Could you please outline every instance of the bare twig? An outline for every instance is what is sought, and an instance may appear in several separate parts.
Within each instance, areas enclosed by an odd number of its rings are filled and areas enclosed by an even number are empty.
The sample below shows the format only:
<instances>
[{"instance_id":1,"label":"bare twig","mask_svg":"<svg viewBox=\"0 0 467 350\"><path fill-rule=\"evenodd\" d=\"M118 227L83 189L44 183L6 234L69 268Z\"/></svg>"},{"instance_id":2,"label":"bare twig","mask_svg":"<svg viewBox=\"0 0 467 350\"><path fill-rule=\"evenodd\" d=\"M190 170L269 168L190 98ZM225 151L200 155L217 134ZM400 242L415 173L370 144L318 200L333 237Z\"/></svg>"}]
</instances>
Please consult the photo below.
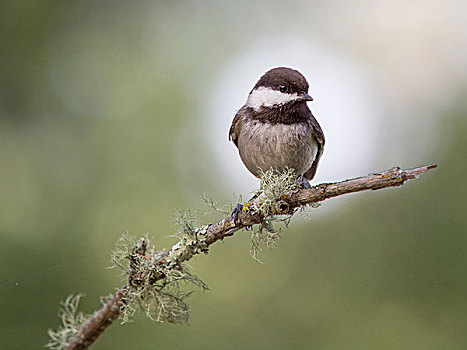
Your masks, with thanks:
<instances>
[{"instance_id":1,"label":"bare twig","mask_svg":"<svg viewBox=\"0 0 467 350\"><path fill-rule=\"evenodd\" d=\"M310 189L303 189L282 196L275 204L277 213L284 214L293 214L297 208L311 204L321 202L327 199L346 194L368 190L376 190L389 187L395 187L403 185L407 180L416 178L432 169L437 168L436 164L427 166L405 170L394 168L383 172L333 183L319 184ZM114 295L101 309L97 311L79 331L75 337L65 349L87 349L119 315L121 311L125 306L123 301L129 288L126 284L117 291ZM263 214L246 209L241 210L236 221L230 216L216 223L209 225L206 232L206 242L208 246L225 237L230 236L240 229L250 226L263 223L265 218ZM166 255L178 248L176 245L167 251Z\"/></svg>"}]
</instances>

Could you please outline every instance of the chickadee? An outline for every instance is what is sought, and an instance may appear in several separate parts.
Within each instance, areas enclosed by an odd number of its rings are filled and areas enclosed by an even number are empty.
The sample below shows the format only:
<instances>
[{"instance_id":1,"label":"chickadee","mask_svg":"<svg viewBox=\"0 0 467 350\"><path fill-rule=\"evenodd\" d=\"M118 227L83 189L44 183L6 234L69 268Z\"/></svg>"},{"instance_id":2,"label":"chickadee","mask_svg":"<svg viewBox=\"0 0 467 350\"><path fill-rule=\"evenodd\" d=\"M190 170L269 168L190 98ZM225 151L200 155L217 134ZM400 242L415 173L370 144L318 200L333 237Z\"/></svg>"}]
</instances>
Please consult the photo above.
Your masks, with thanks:
<instances>
[{"instance_id":1,"label":"chickadee","mask_svg":"<svg viewBox=\"0 0 467 350\"><path fill-rule=\"evenodd\" d=\"M323 132L319 124L312 114L306 103L314 99L307 94L309 86L303 75L296 70L284 67L272 68L262 76L251 91L245 104L236 114L232 122L229 133L229 140L232 140L239 150L239 154L244 164L254 176L260 177L261 172L272 168L283 173L287 168L294 170L298 177L298 181L308 188L310 187L308 181L314 178L324 148L325 140Z\"/></svg>"}]
</instances>

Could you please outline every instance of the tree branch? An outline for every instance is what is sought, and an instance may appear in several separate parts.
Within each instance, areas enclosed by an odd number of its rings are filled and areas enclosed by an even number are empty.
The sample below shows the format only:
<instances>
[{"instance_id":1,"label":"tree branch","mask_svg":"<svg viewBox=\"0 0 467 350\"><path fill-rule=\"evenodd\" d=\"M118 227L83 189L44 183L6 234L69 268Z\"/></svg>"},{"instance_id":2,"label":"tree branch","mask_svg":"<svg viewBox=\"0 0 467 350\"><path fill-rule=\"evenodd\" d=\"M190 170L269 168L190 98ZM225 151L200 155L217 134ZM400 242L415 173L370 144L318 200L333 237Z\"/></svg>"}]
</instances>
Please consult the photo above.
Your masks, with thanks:
<instances>
[{"instance_id":1,"label":"tree branch","mask_svg":"<svg viewBox=\"0 0 467 350\"><path fill-rule=\"evenodd\" d=\"M432 169L437 168L437 164L406 170L395 168L383 172L346 180L340 182L319 184L309 189L303 189L290 193L285 194L275 202L275 214L293 215L297 208L311 204L321 202L327 199L347 194L369 190L376 190L389 187L397 187L403 185L407 180L416 178ZM119 315L125 306L123 301L127 292L131 287L125 285L117 291L111 299L86 322L66 348L70 350L87 349ZM235 222L233 215L207 227L205 242L208 246L225 237L231 236L240 229L264 222L265 218L263 214L247 209L251 207L244 205ZM177 243L171 249L164 253L166 256L180 247ZM193 256L182 259L187 260Z\"/></svg>"},{"instance_id":2,"label":"tree branch","mask_svg":"<svg viewBox=\"0 0 467 350\"><path fill-rule=\"evenodd\" d=\"M109 326L117 319L123 306L122 300L129 286L125 285L117 291L109 301L99 310L93 315L91 319L87 322L79 329L78 333L65 349L82 350L86 349L91 345L92 345L105 330Z\"/></svg>"}]
</instances>

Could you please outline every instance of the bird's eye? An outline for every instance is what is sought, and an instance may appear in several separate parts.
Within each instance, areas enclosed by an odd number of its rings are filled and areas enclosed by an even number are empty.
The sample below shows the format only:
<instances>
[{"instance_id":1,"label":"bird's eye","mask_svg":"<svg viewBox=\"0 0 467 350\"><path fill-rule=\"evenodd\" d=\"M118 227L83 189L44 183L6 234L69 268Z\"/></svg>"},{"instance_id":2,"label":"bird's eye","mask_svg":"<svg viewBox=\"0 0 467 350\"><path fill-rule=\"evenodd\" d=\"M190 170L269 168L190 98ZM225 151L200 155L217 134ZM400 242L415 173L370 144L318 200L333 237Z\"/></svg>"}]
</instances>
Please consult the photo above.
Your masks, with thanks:
<instances>
[{"instance_id":1,"label":"bird's eye","mask_svg":"<svg viewBox=\"0 0 467 350\"><path fill-rule=\"evenodd\" d=\"M285 85L280 85L279 87L279 91L283 93L287 92L287 86Z\"/></svg>"}]
</instances>

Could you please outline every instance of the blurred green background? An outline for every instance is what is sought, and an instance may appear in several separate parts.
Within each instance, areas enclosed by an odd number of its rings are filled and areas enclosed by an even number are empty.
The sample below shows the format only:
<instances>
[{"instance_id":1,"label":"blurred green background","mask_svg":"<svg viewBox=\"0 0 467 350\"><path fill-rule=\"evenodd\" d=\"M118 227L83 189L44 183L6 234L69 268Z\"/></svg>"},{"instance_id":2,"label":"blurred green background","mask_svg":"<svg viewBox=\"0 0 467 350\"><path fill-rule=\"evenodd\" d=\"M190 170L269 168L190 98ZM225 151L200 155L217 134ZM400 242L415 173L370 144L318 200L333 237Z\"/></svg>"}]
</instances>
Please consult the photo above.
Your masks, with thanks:
<instances>
[{"instance_id":1,"label":"blurred green background","mask_svg":"<svg viewBox=\"0 0 467 350\"><path fill-rule=\"evenodd\" d=\"M317 116L326 133L329 149L320 169L319 181L331 181L397 166L409 167L438 162L440 168L400 188L339 198L293 221L276 251L263 250L261 265L249 258L249 233L243 232L213 246L208 256L197 257L190 263L212 290L191 296L191 325L156 324L140 316L131 324L111 326L93 347L101 349L467 349L467 190L466 181L467 117L467 47L466 6L464 1L327 1L249 2L110 1L5 1L0 4L0 349L40 349L47 341L46 329L58 327L57 307L72 292L86 293L81 309L89 313L100 307L99 298L122 284L117 272L108 269L110 252L123 231L138 235L148 232L160 249L174 244L172 217L177 208L199 209L202 222L220 217L202 217L205 208L199 198L204 192L227 204L234 193L246 196L256 180L237 181L239 176L249 176L226 138L231 119L260 74L272 67L269 58L279 53L283 64L288 64L288 54L295 46L329 48L339 60L320 60L321 64L298 66L311 80L321 72L339 71L338 62L352 61L356 69L352 82L334 73L324 76L331 93L321 93L322 101L342 107L340 98L331 92L339 87L350 94L363 78L372 93L358 100L356 107L334 117L323 112ZM337 135L338 126L358 120L359 108L374 104L374 123L359 133ZM219 143L232 150L227 162L220 160L213 150ZM211 104L229 105L224 116L209 112ZM236 85L227 77L240 74L244 80ZM235 99L217 99L219 89ZM341 164L347 172L332 171Z\"/></svg>"}]
</instances>

